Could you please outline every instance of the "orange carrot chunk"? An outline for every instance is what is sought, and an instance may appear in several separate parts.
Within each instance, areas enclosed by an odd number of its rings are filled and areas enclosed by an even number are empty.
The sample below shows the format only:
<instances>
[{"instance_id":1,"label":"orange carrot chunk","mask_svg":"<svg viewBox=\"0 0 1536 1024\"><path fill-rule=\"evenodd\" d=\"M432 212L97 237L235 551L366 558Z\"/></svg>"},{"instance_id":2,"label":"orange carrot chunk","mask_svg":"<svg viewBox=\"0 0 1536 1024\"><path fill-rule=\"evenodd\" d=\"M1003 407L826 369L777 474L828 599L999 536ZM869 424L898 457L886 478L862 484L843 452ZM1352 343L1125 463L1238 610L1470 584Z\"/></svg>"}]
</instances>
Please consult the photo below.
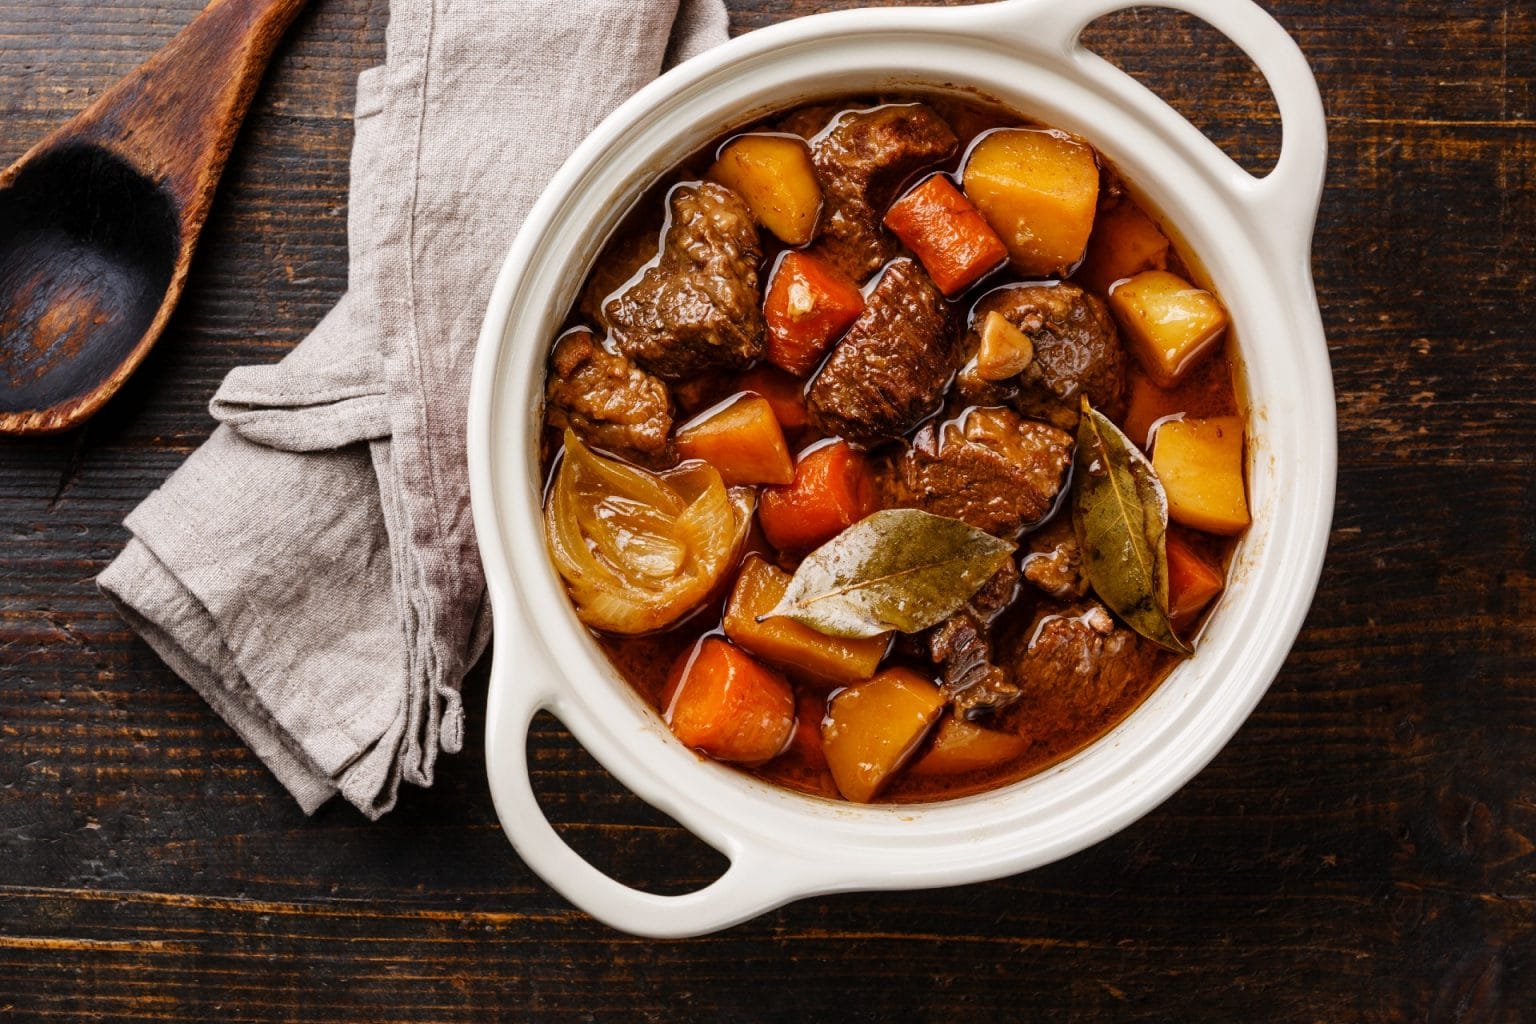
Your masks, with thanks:
<instances>
[{"instance_id":1,"label":"orange carrot chunk","mask_svg":"<svg viewBox=\"0 0 1536 1024\"><path fill-rule=\"evenodd\" d=\"M1206 605L1220 593L1224 586L1224 579L1219 567L1213 565L1181 538L1170 531L1166 539L1166 545L1169 574L1169 597L1171 618L1178 625L1190 623Z\"/></svg>"},{"instance_id":2,"label":"orange carrot chunk","mask_svg":"<svg viewBox=\"0 0 1536 1024\"><path fill-rule=\"evenodd\" d=\"M804 382L771 365L761 363L739 375L736 386L739 390L755 393L767 401L785 432L799 431L809 423L804 394Z\"/></svg>"},{"instance_id":3,"label":"orange carrot chunk","mask_svg":"<svg viewBox=\"0 0 1536 1024\"><path fill-rule=\"evenodd\" d=\"M797 721L786 755L794 757L811 769L822 771L826 770L827 764L822 744L821 725L826 713L826 697L816 694L804 694L797 699Z\"/></svg>"},{"instance_id":4,"label":"orange carrot chunk","mask_svg":"<svg viewBox=\"0 0 1536 1024\"><path fill-rule=\"evenodd\" d=\"M786 484L794 478L794 468L780 424L767 400L757 395L738 395L703 412L678 429L674 440L677 451L684 459L702 459L716 468L727 485L771 483Z\"/></svg>"},{"instance_id":5,"label":"orange carrot chunk","mask_svg":"<svg viewBox=\"0 0 1536 1024\"><path fill-rule=\"evenodd\" d=\"M840 441L814 449L801 459L795 469L793 481L787 485L763 488L759 505L759 522L768 541L780 552L799 553L816 548L847 528L877 510L877 498L873 474L865 457L844 442Z\"/></svg>"},{"instance_id":6,"label":"orange carrot chunk","mask_svg":"<svg viewBox=\"0 0 1536 1024\"><path fill-rule=\"evenodd\" d=\"M1008 255L1006 245L977 209L945 175L931 176L896 202L884 217L884 223L919 259L933 281L947 297L951 297L965 290L1004 261Z\"/></svg>"},{"instance_id":7,"label":"orange carrot chunk","mask_svg":"<svg viewBox=\"0 0 1536 1024\"><path fill-rule=\"evenodd\" d=\"M672 679L663 697L664 719L677 737L688 746L718 760L758 765L778 755L789 743L795 728L795 698L790 684L781 675L764 666L736 646L710 635L682 654L672 671Z\"/></svg>"},{"instance_id":8,"label":"orange carrot chunk","mask_svg":"<svg viewBox=\"0 0 1536 1024\"><path fill-rule=\"evenodd\" d=\"M826 351L860 315L864 306L863 295L857 285L835 268L819 259L801 252L789 252L781 260L770 282L764 305L764 315L767 327L766 356L768 361L794 375L804 377L816 368Z\"/></svg>"}]
</instances>

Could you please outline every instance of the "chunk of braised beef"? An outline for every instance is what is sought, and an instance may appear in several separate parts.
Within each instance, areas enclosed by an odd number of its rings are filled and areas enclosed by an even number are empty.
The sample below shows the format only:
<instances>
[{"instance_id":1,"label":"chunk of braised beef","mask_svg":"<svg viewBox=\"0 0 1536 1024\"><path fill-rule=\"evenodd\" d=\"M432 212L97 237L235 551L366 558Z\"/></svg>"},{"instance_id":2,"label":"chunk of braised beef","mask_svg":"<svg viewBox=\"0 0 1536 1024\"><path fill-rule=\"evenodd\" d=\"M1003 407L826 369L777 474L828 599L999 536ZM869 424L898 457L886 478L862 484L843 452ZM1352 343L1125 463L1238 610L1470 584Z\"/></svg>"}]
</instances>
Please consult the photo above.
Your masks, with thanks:
<instances>
[{"instance_id":1,"label":"chunk of braised beef","mask_svg":"<svg viewBox=\"0 0 1536 1024\"><path fill-rule=\"evenodd\" d=\"M604 350L589 330L579 329L565 333L553 348L545 395L547 424L557 429L572 428L586 443L649 465L665 461L672 422L671 402L666 384L620 355Z\"/></svg>"},{"instance_id":2,"label":"chunk of braised beef","mask_svg":"<svg viewBox=\"0 0 1536 1024\"><path fill-rule=\"evenodd\" d=\"M1050 596L1059 600L1069 600L1084 596L1089 586L1082 570L1081 554L1070 517L1059 515L1043 528L1029 535L1021 565L1024 579Z\"/></svg>"},{"instance_id":3,"label":"chunk of braised beef","mask_svg":"<svg viewBox=\"0 0 1536 1024\"><path fill-rule=\"evenodd\" d=\"M1000 537L1013 538L1051 513L1064 486L1073 451L1073 436L1048 424L1024 420L1006 407L970 409L956 419L924 426L883 477L887 505L914 508L957 519Z\"/></svg>"},{"instance_id":4,"label":"chunk of braised beef","mask_svg":"<svg viewBox=\"0 0 1536 1024\"><path fill-rule=\"evenodd\" d=\"M942 669L941 689L959 715L972 719L1001 710L1019 699L1019 687L992 660L992 646L988 628L969 612L961 612L947 619L932 631L929 639L930 657Z\"/></svg>"},{"instance_id":5,"label":"chunk of braised beef","mask_svg":"<svg viewBox=\"0 0 1536 1024\"><path fill-rule=\"evenodd\" d=\"M1043 420L1069 430L1076 428L1079 416L1079 397L1085 394L1092 405L1116 421L1124 411L1126 356L1111 315L1103 301L1070 282L1003 287L985 295L974 309L972 326L962 345L966 362L957 378L957 391L968 401L979 404L999 404L1006 401L1026 417ZM1031 340L1034 358L1017 377L995 382L980 378L972 358L980 347L979 332L989 312L997 311Z\"/></svg>"},{"instance_id":6,"label":"chunk of braised beef","mask_svg":"<svg viewBox=\"0 0 1536 1024\"><path fill-rule=\"evenodd\" d=\"M857 443L870 444L902 435L939 407L956 363L944 298L914 261L904 258L891 262L868 297L864 311L837 344L813 382L806 400L812 423L825 434L836 435Z\"/></svg>"},{"instance_id":7,"label":"chunk of braised beef","mask_svg":"<svg viewBox=\"0 0 1536 1024\"><path fill-rule=\"evenodd\" d=\"M855 281L864 281L897 253L896 240L881 228L882 217L903 183L917 173L952 156L959 142L948 124L928 105L916 103L889 105L843 112L812 144L812 158L824 196L819 238L814 247L815 253L835 265Z\"/></svg>"},{"instance_id":8,"label":"chunk of braised beef","mask_svg":"<svg viewBox=\"0 0 1536 1024\"><path fill-rule=\"evenodd\" d=\"M989 623L1011 605L1018 595L1021 576L1020 566L1010 558L973 596L968 603L970 608Z\"/></svg>"},{"instance_id":9,"label":"chunk of braised beef","mask_svg":"<svg viewBox=\"0 0 1536 1024\"><path fill-rule=\"evenodd\" d=\"M694 182L673 187L668 197L670 217L658 260L633 283L603 306L613 341L621 352L652 373L670 379L685 377L711 368L743 368L762 354L764 332L757 270L763 256L758 233L747 205L735 192L712 182Z\"/></svg>"},{"instance_id":10,"label":"chunk of braised beef","mask_svg":"<svg viewBox=\"0 0 1536 1024\"><path fill-rule=\"evenodd\" d=\"M997 644L997 663L1019 687L1019 702L1004 723L1025 735L1043 731L1081 733L1104 725L1123 708L1129 691L1156 677L1163 654L1153 645L1115 621L1108 611L1094 600L1066 603L1044 602L1031 618L1006 631Z\"/></svg>"},{"instance_id":11,"label":"chunk of braised beef","mask_svg":"<svg viewBox=\"0 0 1536 1024\"><path fill-rule=\"evenodd\" d=\"M1018 566L1010 559L978 592L967 606L938 625L927 636L929 657L941 670L941 688L959 713L969 719L1004 708L1018 698L1018 687L993 663L991 623L1016 598L1020 576Z\"/></svg>"}]
</instances>

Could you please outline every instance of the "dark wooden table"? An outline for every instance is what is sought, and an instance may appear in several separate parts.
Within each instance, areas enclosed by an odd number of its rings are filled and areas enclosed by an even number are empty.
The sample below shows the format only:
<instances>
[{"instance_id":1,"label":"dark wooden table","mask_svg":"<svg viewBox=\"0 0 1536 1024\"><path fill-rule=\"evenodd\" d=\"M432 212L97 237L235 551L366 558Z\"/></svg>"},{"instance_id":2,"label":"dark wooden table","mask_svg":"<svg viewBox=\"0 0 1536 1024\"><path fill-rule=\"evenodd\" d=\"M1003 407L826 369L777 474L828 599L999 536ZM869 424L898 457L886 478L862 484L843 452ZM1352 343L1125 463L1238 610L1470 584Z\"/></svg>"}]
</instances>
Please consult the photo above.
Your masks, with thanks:
<instances>
[{"instance_id":1,"label":"dark wooden table","mask_svg":"<svg viewBox=\"0 0 1536 1024\"><path fill-rule=\"evenodd\" d=\"M951 891L839 896L802 902L716 937L668 944L623 937L573 911L516 860L494 820L477 743L443 763L433 791L408 791L388 818L372 825L338 801L307 820L230 730L121 623L91 581L125 541L120 519L211 431L205 403L230 367L277 358L318 320L343 289L347 154L354 75L381 58L385 0L324 0L298 21L260 95L219 197L184 302L164 340L122 395L85 428L64 437L0 445L0 1018L45 1020L758 1020L1519 1021L1536 1019L1536 351L1532 338L1536 221L1536 12L1522 0L1413 4L1376 0L1275 0L1268 5L1311 55L1330 113L1333 152L1314 265L1338 383L1341 461L1332 551L1310 619L1284 671L1247 726L1204 773L1145 820L1087 852L1031 874ZM190 20L201 0L0 0L0 164L95 96ZM1249 163L1272 159L1279 133L1271 104L1246 62L1212 32L1184 16L1139 13L1094 29L1094 42L1170 97ZM534 740L541 790L574 843L627 881L680 891L712 877L719 860L621 791L553 725ZM841 2L735 3L735 31ZM472 736L480 734L484 671L466 682Z\"/></svg>"}]
</instances>

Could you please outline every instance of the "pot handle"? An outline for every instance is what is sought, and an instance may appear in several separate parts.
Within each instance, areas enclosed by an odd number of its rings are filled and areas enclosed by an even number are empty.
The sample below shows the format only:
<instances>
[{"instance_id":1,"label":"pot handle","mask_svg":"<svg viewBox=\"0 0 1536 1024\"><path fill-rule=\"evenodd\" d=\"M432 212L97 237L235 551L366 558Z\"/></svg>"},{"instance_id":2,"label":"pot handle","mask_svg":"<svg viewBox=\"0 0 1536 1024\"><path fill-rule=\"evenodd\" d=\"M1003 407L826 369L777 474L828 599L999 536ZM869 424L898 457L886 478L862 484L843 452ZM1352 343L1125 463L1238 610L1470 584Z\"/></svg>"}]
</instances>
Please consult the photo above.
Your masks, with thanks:
<instances>
[{"instance_id":1,"label":"pot handle","mask_svg":"<svg viewBox=\"0 0 1536 1024\"><path fill-rule=\"evenodd\" d=\"M1154 96L1131 77L1081 44L1080 35L1093 20L1133 7L1159 7L1191 14L1223 33L1252 60L1266 80L1275 98L1282 124L1281 152L1273 169L1262 178L1249 174L1180 115L1179 121L1205 144L1190 151L1249 213L1260 236L1274 240L1282 253L1310 262L1311 240L1327 162L1327 131L1325 114L1316 81L1302 51L1283 27L1253 0L1009 0L980 8L991 19L990 30L1034 49L1043 49L1075 66L1078 71L1124 96L1128 90Z\"/></svg>"},{"instance_id":2,"label":"pot handle","mask_svg":"<svg viewBox=\"0 0 1536 1024\"><path fill-rule=\"evenodd\" d=\"M799 871L783 856L772 856L727 834L687 807L668 807L653 795L639 794L644 800L671 812L684 827L731 859L729 868L706 887L683 895L658 895L628 887L596 869L562 839L545 816L533 791L527 760L528 731L535 714L546 709L568 727L579 742L592 751L593 725L577 698L540 684L555 677L532 651L538 640L526 634L515 638L498 635L496 652L516 652L519 663L517 672L508 664L509 654L493 654L487 729L487 771L497 814L512 845L528 866L573 904L600 921L628 933L653 938L682 938L718 931L761 914L821 888L810 877L813 872Z\"/></svg>"}]
</instances>

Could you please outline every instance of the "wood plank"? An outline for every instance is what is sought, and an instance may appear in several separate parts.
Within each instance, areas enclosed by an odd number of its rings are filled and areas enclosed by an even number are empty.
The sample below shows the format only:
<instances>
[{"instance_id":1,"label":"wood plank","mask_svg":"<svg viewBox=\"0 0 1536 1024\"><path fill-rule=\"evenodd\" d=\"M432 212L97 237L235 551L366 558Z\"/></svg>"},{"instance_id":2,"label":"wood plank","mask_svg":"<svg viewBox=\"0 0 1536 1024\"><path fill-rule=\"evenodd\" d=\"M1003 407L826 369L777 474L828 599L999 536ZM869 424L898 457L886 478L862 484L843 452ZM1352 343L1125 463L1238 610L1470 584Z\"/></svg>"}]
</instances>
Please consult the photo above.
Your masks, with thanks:
<instances>
[{"instance_id":1,"label":"wood plank","mask_svg":"<svg viewBox=\"0 0 1536 1024\"><path fill-rule=\"evenodd\" d=\"M471 741L428 792L406 790L398 810L374 825L339 804L306 819L235 736L116 617L91 582L125 540L120 519L211 431L206 402L230 367L278 358L322 316L345 286L346 182L354 76L381 59L387 5L377 0L314 3L282 49L225 177L182 309L140 374L83 432L0 447L0 1016L17 1019L469 1021L486 1019L956 1021L1001 1020L1523 1021L1536 1001L1536 799L1536 662L1536 346L1530 344L1536 226L1536 10L1513 0L1467 0L1451 7L1368 0L1273 0L1265 4L1300 40L1319 75L1330 117L1330 171L1313 260L1338 385L1341 469L1330 558L1303 635L1254 717L1201 775L1143 821L1067 861L1021 876L955 890L832 896L801 902L713 938L665 944L622 937L575 912L516 859L497 826L483 778L484 667L465 684ZM0 0L0 161L9 161L174 34L202 0ZM1247 167L1273 160L1279 141L1274 109L1247 60L1193 18L1143 10L1117 15L1091 30L1089 43L1170 99ZM723 861L618 787L553 721L539 721L531 745L542 801L573 844L619 878L658 891L682 891L715 877ZM732 0L735 32L852 2Z\"/></svg>"}]
</instances>

